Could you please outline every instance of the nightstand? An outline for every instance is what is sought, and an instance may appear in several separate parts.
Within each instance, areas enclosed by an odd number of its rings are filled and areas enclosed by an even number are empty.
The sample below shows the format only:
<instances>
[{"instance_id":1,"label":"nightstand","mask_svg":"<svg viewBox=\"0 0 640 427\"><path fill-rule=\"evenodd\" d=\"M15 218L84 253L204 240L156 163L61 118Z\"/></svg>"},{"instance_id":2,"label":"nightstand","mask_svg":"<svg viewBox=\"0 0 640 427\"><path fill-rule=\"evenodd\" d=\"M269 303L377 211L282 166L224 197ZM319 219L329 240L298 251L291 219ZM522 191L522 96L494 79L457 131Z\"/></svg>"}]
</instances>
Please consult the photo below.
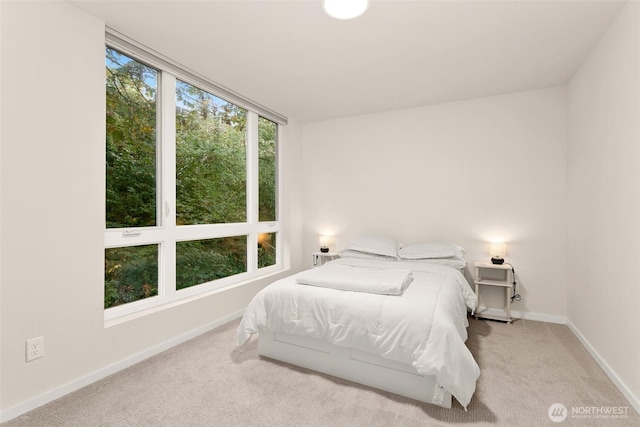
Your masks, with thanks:
<instances>
[{"instance_id":1,"label":"nightstand","mask_svg":"<svg viewBox=\"0 0 640 427\"><path fill-rule=\"evenodd\" d=\"M312 267L322 266L325 262L333 260L339 258L339 254L336 252L321 252L320 251L312 253Z\"/></svg>"},{"instance_id":2,"label":"nightstand","mask_svg":"<svg viewBox=\"0 0 640 427\"><path fill-rule=\"evenodd\" d=\"M475 311L475 317L503 321L509 323L513 320L510 313L510 303L513 284L513 272L511 264L493 264L490 262L474 262L475 272L475 292L478 297L478 306ZM481 312L477 311L479 307L479 292L481 286L487 286L502 287L505 291L505 304L504 309L505 315L503 316L486 313L487 309L485 309Z\"/></svg>"}]
</instances>

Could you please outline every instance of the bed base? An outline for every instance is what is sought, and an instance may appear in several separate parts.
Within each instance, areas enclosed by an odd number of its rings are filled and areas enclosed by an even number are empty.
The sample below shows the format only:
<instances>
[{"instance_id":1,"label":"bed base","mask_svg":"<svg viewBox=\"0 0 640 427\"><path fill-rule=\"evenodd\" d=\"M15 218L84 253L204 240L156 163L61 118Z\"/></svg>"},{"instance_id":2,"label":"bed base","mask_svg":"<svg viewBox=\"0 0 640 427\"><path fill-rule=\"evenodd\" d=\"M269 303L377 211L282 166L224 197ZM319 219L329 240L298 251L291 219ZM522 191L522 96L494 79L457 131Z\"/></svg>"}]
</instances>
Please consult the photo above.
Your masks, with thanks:
<instances>
[{"instance_id":1,"label":"bed base","mask_svg":"<svg viewBox=\"0 0 640 427\"><path fill-rule=\"evenodd\" d=\"M259 334L259 354L263 356L375 388L420 401L446 408L451 408L451 394L436 382L433 376L423 376L419 374L409 365L384 359L374 354L356 349L337 346L321 340L281 333L274 333L262 330Z\"/></svg>"}]
</instances>

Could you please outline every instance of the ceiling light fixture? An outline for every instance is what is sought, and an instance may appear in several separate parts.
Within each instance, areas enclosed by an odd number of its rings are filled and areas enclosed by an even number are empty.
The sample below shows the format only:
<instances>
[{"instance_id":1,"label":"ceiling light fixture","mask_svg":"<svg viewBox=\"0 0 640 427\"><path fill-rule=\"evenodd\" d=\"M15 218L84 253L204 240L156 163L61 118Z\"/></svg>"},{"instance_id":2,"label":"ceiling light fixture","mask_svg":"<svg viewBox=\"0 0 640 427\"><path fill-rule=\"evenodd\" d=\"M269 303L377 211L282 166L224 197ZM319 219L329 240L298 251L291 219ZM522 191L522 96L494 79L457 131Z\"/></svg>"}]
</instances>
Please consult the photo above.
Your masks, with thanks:
<instances>
[{"instance_id":1,"label":"ceiling light fixture","mask_svg":"<svg viewBox=\"0 0 640 427\"><path fill-rule=\"evenodd\" d=\"M369 0L323 0L322 3L323 10L330 16L336 19L343 20L348 20L356 18L365 13L369 5Z\"/></svg>"}]
</instances>

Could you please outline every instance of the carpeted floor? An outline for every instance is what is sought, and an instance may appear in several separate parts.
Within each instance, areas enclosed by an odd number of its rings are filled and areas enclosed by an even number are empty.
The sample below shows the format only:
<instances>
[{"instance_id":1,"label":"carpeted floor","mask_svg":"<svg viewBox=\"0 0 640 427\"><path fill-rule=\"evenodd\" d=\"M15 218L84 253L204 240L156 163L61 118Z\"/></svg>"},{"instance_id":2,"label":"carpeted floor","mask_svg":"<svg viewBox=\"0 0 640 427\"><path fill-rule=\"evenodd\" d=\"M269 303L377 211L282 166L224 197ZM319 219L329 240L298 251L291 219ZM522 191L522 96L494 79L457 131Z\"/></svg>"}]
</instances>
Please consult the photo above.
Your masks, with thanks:
<instances>
[{"instance_id":1,"label":"carpeted floor","mask_svg":"<svg viewBox=\"0 0 640 427\"><path fill-rule=\"evenodd\" d=\"M482 371L474 397L467 413L456 401L451 411L258 357L256 337L242 348L234 348L237 320L6 423L1 427L78 426L263 426L439 426L450 424L516 426L566 425L575 426L639 426L640 418L566 326L521 320L509 325L497 322L470 319L468 344ZM559 402L567 408L568 416L562 423L553 423L548 414L549 406ZM628 412L620 418L583 414L612 407ZM573 411L583 412L579 419Z\"/></svg>"}]
</instances>

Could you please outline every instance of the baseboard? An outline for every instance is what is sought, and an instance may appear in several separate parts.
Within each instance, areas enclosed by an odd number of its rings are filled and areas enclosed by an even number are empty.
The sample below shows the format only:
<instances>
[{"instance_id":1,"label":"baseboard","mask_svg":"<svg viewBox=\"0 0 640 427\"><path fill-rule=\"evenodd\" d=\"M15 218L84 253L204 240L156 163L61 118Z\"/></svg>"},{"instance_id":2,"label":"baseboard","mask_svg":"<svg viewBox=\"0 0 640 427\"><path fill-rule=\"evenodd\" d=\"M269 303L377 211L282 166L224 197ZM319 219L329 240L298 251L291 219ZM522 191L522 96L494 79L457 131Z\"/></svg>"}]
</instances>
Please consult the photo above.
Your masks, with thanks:
<instances>
[{"instance_id":1,"label":"baseboard","mask_svg":"<svg viewBox=\"0 0 640 427\"><path fill-rule=\"evenodd\" d=\"M241 317L244 311L242 310L231 314L165 342L151 348L145 350L104 368L63 385L43 394L0 412L0 423L8 421L30 411L93 383L171 348Z\"/></svg>"},{"instance_id":2,"label":"baseboard","mask_svg":"<svg viewBox=\"0 0 640 427\"><path fill-rule=\"evenodd\" d=\"M579 330L573 324L570 320L567 321L567 325L572 332L590 354L605 373L623 395L629 402L635 410L636 412L640 414L640 399L632 393L626 385L616 374L594 348Z\"/></svg>"},{"instance_id":3,"label":"baseboard","mask_svg":"<svg viewBox=\"0 0 640 427\"><path fill-rule=\"evenodd\" d=\"M566 317L556 316L545 314L525 312L520 311L516 310L511 310L510 313L513 318L544 322L549 323L564 324L568 323ZM479 307L478 311L483 311L490 315L495 315L497 316L504 315L504 311L499 309Z\"/></svg>"}]
</instances>

